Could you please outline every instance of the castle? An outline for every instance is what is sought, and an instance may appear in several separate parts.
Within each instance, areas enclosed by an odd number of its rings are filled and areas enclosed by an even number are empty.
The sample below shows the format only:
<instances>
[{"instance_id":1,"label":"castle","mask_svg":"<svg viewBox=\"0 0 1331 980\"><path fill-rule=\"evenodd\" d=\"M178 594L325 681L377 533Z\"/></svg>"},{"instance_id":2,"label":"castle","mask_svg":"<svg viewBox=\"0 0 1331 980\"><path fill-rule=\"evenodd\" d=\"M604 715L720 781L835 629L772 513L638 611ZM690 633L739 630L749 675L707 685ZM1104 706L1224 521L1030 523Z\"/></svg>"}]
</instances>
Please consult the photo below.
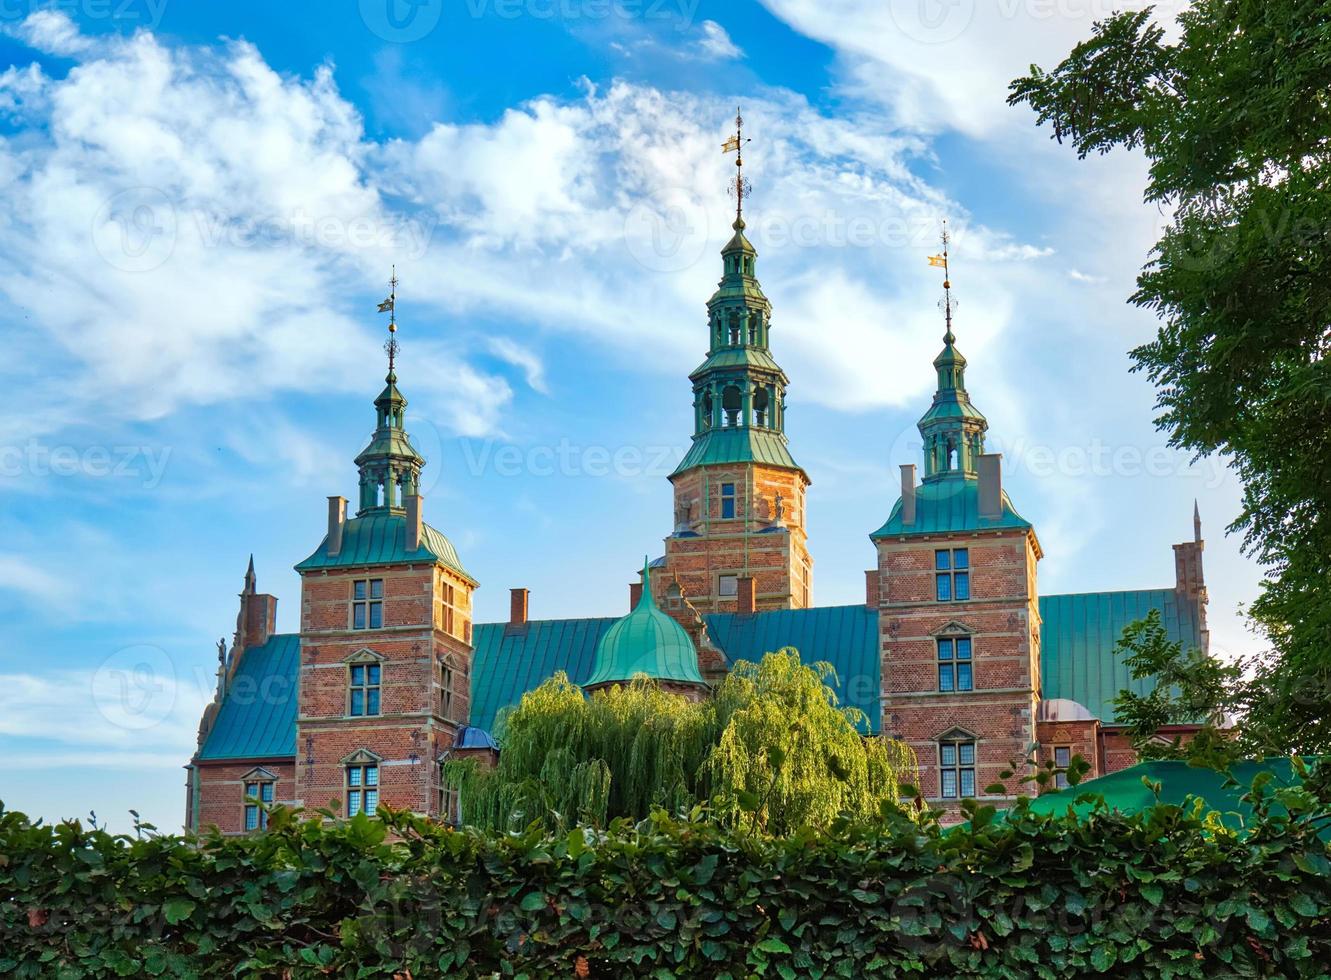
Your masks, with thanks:
<instances>
[{"instance_id":1,"label":"castle","mask_svg":"<svg viewBox=\"0 0 1331 980\"><path fill-rule=\"evenodd\" d=\"M810 478L793 457L785 434L787 377L770 350L770 306L756 278L756 254L737 216L718 287L709 301L707 358L691 373L693 444L672 475L674 515L662 556L646 566L624 617L531 620L526 589L513 589L508 622L473 623L474 580L447 537L425 522L418 477L424 464L403 427L406 400L397 385L392 342L386 386L375 400L375 433L355 460L360 482L354 516L341 496L329 497L327 534L296 568L301 578L300 632L276 634L276 598L259 592L251 559L232 644L219 644L218 692L201 719L197 751L188 765L186 824L236 834L264 826L267 801L371 813L378 802L454 820L460 804L441 783L443 761L465 756L497 757L496 722L500 711L559 670L588 689L646 674L685 696L701 697L730 664L791 645L806 662L830 662L841 702L863 710L865 734L901 738L916 751L925 797L946 808L969 796L1002 805L1034 789L1012 778L1001 795L985 792L1035 742L1042 757L1062 765L1079 753L1099 776L1136 761L1111 703L1120 689L1150 690L1148 681L1134 681L1113 648L1125 625L1158 608L1171 639L1206 650L1206 603L1199 518L1191 541L1175 545L1176 582L1165 589L1041 596L1036 582L1042 544L1003 488L1001 455L985 453L986 419L969 399L949 303L933 401L919 423L924 447L922 467L901 466L901 497L870 538L877 555L861 603L829 607L812 605L812 562L805 526Z\"/></svg>"}]
</instances>

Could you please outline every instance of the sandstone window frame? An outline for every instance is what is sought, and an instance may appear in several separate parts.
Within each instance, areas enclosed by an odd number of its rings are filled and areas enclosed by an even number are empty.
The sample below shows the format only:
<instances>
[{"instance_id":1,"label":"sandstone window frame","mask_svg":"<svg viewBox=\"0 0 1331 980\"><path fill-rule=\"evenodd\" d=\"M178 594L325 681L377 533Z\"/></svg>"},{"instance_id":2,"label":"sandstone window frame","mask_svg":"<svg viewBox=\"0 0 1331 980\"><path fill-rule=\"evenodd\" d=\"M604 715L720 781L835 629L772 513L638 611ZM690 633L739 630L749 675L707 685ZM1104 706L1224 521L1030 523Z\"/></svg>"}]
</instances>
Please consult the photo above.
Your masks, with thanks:
<instances>
[{"instance_id":1,"label":"sandstone window frame","mask_svg":"<svg viewBox=\"0 0 1331 980\"><path fill-rule=\"evenodd\" d=\"M971 633L934 636L937 667L937 690L941 693L969 693L974 691L974 642Z\"/></svg>"},{"instance_id":2,"label":"sandstone window frame","mask_svg":"<svg viewBox=\"0 0 1331 980\"><path fill-rule=\"evenodd\" d=\"M1055 766L1054 783L1056 789L1064 789L1068 787L1067 770L1071 763L1072 755L1072 746L1067 744L1052 745L1052 758ZM1060 753L1064 754L1060 762Z\"/></svg>"},{"instance_id":3,"label":"sandstone window frame","mask_svg":"<svg viewBox=\"0 0 1331 980\"><path fill-rule=\"evenodd\" d=\"M352 595L350 606L350 629L357 630L378 629L383 627L383 612L384 578L365 578L353 580L351 586Z\"/></svg>"},{"instance_id":4,"label":"sandstone window frame","mask_svg":"<svg viewBox=\"0 0 1331 980\"><path fill-rule=\"evenodd\" d=\"M961 729L954 729L936 739L939 774L938 787L940 799L957 800L976 797L977 780L978 741L974 735Z\"/></svg>"},{"instance_id":5,"label":"sandstone window frame","mask_svg":"<svg viewBox=\"0 0 1331 980\"><path fill-rule=\"evenodd\" d=\"M380 778L380 768L383 758L366 749L360 749L341 760L344 776L344 798L347 818L363 813L373 815L378 806L381 783Z\"/></svg>"},{"instance_id":6,"label":"sandstone window frame","mask_svg":"<svg viewBox=\"0 0 1331 980\"><path fill-rule=\"evenodd\" d=\"M272 804L275 800L278 776L265 768L257 767L242 777L242 797L243 801L242 826L247 833L267 829L268 824L268 813L265 807Z\"/></svg>"},{"instance_id":7,"label":"sandstone window frame","mask_svg":"<svg viewBox=\"0 0 1331 980\"><path fill-rule=\"evenodd\" d=\"M345 668L345 690L344 715L349 718L366 718L382 716L382 688L384 657L364 647L343 660Z\"/></svg>"},{"instance_id":8,"label":"sandstone window frame","mask_svg":"<svg viewBox=\"0 0 1331 980\"><path fill-rule=\"evenodd\" d=\"M720 519L725 520L737 519L738 508L736 486L735 482L721 482L719 490L719 497Z\"/></svg>"},{"instance_id":9,"label":"sandstone window frame","mask_svg":"<svg viewBox=\"0 0 1331 980\"><path fill-rule=\"evenodd\" d=\"M965 602L971 599L969 546L950 546L934 549L935 602Z\"/></svg>"}]
</instances>

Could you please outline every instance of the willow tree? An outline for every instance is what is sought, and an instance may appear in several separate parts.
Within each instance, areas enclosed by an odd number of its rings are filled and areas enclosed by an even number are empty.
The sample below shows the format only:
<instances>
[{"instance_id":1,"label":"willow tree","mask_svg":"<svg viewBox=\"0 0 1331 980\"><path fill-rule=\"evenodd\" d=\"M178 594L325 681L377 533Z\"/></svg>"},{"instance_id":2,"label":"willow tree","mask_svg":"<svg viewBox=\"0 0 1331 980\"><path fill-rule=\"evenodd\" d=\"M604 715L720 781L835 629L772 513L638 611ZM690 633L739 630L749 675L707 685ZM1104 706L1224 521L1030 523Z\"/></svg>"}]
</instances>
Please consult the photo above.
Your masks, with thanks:
<instances>
[{"instance_id":1,"label":"willow tree","mask_svg":"<svg viewBox=\"0 0 1331 980\"><path fill-rule=\"evenodd\" d=\"M449 784L460 790L466 822L491 829L517 829L536 821L555 831L579 824L602 827L617 816L640 820L657 807L675 813L702 804L718 819L731 824L745 822L772 833L784 833L803 825L825 826L842 813L865 815L896 801L899 781L913 777L914 757L902 743L861 735L864 713L841 705L827 681L834 675L829 665L804 666L793 649L767 655L761 664L738 663L710 699L697 703L664 691L645 677L587 695L560 673L525 695L518 706L503 717L498 735L502 748L497 768L485 769L470 761L449 763L445 771Z\"/></svg>"}]
</instances>

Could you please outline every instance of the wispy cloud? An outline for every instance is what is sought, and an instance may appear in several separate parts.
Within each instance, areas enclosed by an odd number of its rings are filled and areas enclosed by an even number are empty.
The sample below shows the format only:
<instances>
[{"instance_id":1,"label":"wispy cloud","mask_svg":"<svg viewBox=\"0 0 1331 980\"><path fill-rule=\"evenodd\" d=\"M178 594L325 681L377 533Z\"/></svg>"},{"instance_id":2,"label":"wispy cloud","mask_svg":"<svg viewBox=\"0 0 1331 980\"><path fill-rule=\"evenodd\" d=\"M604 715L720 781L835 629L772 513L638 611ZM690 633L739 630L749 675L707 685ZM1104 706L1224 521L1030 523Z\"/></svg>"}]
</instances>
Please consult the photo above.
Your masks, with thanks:
<instances>
[{"instance_id":1,"label":"wispy cloud","mask_svg":"<svg viewBox=\"0 0 1331 980\"><path fill-rule=\"evenodd\" d=\"M714 20L705 20L700 24L701 36L697 43L704 57L717 60L728 60L743 57L743 52L732 40L725 28Z\"/></svg>"}]
</instances>

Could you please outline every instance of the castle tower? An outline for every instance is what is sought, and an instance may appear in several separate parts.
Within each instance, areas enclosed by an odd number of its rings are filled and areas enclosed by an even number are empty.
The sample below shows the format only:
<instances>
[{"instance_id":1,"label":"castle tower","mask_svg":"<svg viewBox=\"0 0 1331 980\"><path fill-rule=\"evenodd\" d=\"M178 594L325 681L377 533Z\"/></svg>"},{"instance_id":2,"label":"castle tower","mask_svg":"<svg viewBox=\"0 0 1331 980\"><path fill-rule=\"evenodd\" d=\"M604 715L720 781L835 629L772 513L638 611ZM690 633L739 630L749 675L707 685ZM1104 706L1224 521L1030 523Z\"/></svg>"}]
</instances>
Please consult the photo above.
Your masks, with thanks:
<instances>
[{"instance_id":1,"label":"castle tower","mask_svg":"<svg viewBox=\"0 0 1331 980\"><path fill-rule=\"evenodd\" d=\"M396 386L395 290L380 308L391 313L387 385L375 401L376 425L369 444L355 459L359 472L359 509L348 519L345 498L329 497L328 532L315 553L295 567L302 577L299 689L296 749L297 795L306 808L334 805L345 815L372 810L380 802L438 816L444 804L437 758L450 748L468 716L472 646L472 593L477 586L446 536L423 522L419 478L424 462L404 429L405 398Z\"/></svg>"},{"instance_id":2,"label":"castle tower","mask_svg":"<svg viewBox=\"0 0 1331 980\"><path fill-rule=\"evenodd\" d=\"M984 791L1009 764L1024 759L1035 738L1036 704L1039 697L1039 624L1036 567L1041 551L1033 527L1016 512L1002 487L1001 456L983 452L987 421L971 402L965 386L966 360L955 346L944 234L944 253L930 261L944 268L946 327L943 349L933 363L938 381L932 405L917 424L923 440L924 479L917 485L914 465L902 466L902 493L886 523L871 536L878 553L877 583L883 692L883 733L907 741L918 755L924 794L934 805L951 806L968 796L1000 803L1030 789L1012 780L1003 795L987 796Z\"/></svg>"},{"instance_id":3,"label":"castle tower","mask_svg":"<svg viewBox=\"0 0 1331 980\"><path fill-rule=\"evenodd\" d=\"M742 120L737 117L737 134L725 146L737 152L737 213L732 237L722 250L723 272L716 291L707 303L709 342L706 360L692 372L694 432L690 449L670 478L674 491L674 531L666 540L665 567L657 571L656 589L677 579L687 600L701 613L736 610L740 579L753 578L756 609L802 608L811 605L811 564L805 527L805 497L810 480L789 453L785 431L787 376L774 359L769 348L771 307L755 275L756 251L745 236L741 205L748 186L742 175Z\"/></svg>"}]
</instances>

